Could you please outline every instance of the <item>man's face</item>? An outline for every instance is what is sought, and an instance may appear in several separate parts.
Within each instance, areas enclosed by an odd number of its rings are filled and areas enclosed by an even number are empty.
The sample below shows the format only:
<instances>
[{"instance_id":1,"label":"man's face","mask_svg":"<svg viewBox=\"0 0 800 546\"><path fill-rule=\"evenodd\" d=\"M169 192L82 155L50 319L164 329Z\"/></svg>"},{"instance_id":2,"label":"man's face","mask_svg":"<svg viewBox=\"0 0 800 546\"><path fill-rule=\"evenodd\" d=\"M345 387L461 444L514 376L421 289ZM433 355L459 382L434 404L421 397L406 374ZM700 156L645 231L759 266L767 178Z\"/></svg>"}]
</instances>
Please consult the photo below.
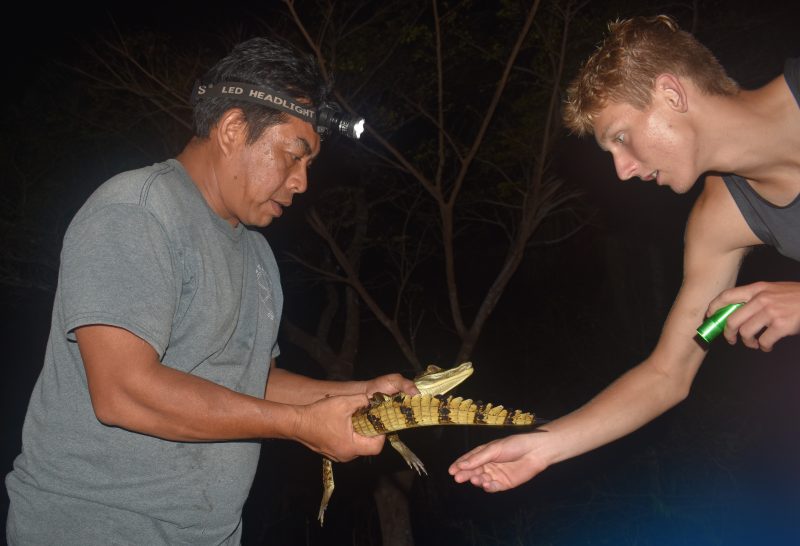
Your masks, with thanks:
<instances>
[{"instance_id":1,"label":"man's face","mask_svg":"<svg viewBox=\"0 0 800 546\"><path fill-rule=\"evenodd\" d=\"M310 124L293 116L288 116L287 122L266 129L257 141L250 145L242 141L237 144L220 188L220 196L227 213L227 219L233 226L240 222L248 226L264 227L270 224L274 218L281 216L284 208L290 206L294 195L307 190L307 169L320 150L320 138Z\"/></svg>"},{"instance_id":2,"label":"man's face","mask_svg":"<svg viewBox=\"0 0 800 546\"><path fill-rule=\"evenodd\" d=\"M699 175L695 166L696 156L690 131L678 112L656 97L644 112L626 103L610 103L604 107L594 121L594 133L600 147L612 154L618 177L622 180L638 177L645 181L654 181L659 185L666 185L677 193L684 193L690 189Z\"/></svg>"}]
</instances>

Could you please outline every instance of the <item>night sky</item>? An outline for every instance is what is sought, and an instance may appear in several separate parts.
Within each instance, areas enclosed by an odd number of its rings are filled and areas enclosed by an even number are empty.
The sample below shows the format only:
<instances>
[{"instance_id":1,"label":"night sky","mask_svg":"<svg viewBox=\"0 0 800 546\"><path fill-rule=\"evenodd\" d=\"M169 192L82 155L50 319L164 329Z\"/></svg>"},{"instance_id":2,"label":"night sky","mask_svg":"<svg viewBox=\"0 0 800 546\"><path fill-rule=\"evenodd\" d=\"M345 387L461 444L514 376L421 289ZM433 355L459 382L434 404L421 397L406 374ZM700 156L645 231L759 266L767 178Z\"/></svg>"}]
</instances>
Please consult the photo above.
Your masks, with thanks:
<instances>
[{"instance_id":1,"label":"night sky","mask_svg":"<svg viewBox=\"0 0 800 546\"><path fill-rule=\"evenodd\" d=\"M418 544L444 544L461 522L475 519L474 544L508 544L527 536L525 544L790 544L800 539L800 430L798 339L785 340L769 355L718 343L710 352L687 401L643 429L611 445L555 467L511 493L492 496L450 482L445 470L452 459L479 443L501 435L493 432L422 432L404 439L425 461L432 476L423 484L415 483L413 494L419 512L447 503L458 505L457 514L432 522L415 512L415 538ZM591 227L557 251L545 251L538 256L550 269L524 265L511 287L524 296L527 283L555 276L553 294L578 294L531 302L523 298L503 299L476 359L514 361L520 354L552 361L552 376L529 370L506 395L546 417L556 417L577 407L651 350L661 321L680 283L683 224L700 186L685 196L636 181L617 182L609 155L599 150L592 139L563 138L555 155L561 175L585 188L587 202L595 212ZM3 110L5 142L13 142L16 128L6 112L26 99L29 86L53 58L69 62L77 57L80 42L110 27L111 20L122 29L152 29L211 43L221 26L263 15L261 4L242 2L180 6L138 2L102 11L64 5L44 9L29 2L18 7L18 15L5 20L18 31L2 35L6 57ZM369 501L352 485L368 474L372 480L383 469L399 470L399 458L389 449L371 462L337 466L337 491L323 532L316 528L313 520L319 496L319 457L296 445L269 441L261 457L286 471L278 472L266 465L260 468L245 514L247 543L299 544L374 543L375 529L358 528L361 543L354 539L352 510L369 510ZM720 2L706 2L703 39L745 88L760 85L780 73L785 57L800 55L797 2ZM3 429L2 474L7 473L20 447L20 432L28 397L41 365L49 328L52 294L35 290L0 287L5 316L1 335L7 377L2 386ZM594 295L603 289L592 267L607 247L597 245L600 240L612 241L628 259L619 265L630 289L622 322L643 327L640 337L614 337L615 325L608 322L614 302ZM800 280L800 265L760 248L747 258L738 283L760 280ZM530 346L525 342L531 328L563 330L574 325L576 345L589 338L589 331L607 332L598 347ZM656 311L650 299L637 306L636 292L655 279L643 279L647 260L654 260L661 274ZM664 2L638 2L640 13L658 13ZM501 385L504 378L483 376L472 380L487 387ZM749 13L730 30L729 12ZM485 515L509 517L494 529ZM0 512L5 516L8 497L0 496ZM725 34L714 30L721 19L726 21ZM264 3L279 10L280 2ZM299 370L316 374L312 366Z\"/></svg>"}]
</instances>

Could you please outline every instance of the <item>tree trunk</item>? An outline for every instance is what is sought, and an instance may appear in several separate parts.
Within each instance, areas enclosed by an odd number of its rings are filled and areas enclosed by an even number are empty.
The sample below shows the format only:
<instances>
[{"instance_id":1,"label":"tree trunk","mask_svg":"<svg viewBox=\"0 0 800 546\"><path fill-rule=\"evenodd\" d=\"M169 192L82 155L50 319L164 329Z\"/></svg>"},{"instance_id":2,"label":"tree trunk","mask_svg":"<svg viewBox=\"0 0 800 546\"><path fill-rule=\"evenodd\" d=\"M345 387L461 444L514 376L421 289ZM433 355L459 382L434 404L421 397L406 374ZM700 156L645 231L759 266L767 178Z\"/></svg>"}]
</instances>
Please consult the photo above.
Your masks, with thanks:
<instances>
[{"instance_id":1,"label":"tree trunk","mask_svg":"<svg viewBox=\"0 0 800 546\"><path fill-rule=\"evenodd\" d=\"M409 506L409 493L415 474L410 470L402 470L392 474L381 476L373 493L379 517L382 537L382 545L387 546L414 546L414 541L411 526L411 522Z\"/></svg>"}]
</instances>

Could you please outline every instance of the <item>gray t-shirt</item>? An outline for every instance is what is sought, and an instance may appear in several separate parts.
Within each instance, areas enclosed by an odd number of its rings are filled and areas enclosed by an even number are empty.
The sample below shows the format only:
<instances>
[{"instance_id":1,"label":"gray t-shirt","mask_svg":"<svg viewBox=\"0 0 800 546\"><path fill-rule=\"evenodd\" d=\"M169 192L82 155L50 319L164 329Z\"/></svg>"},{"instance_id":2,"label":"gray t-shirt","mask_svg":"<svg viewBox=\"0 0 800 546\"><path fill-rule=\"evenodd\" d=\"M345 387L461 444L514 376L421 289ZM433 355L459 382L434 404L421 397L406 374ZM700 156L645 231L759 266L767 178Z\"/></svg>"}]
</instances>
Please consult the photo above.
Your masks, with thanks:
<instances>
[{"instance_id":1,"label":"gray t-shirt","mask_svg":"<svg viewBox=\"0 0 800 546\"><path fill-rule=\"evenodd\" d=\"M202 377L239 392L263 398L271 358L279 354L276 342L283 297L275 258L263 235L240 225L235 229L211 210L178 160L169 161L118 175L101 186L77 213L65 235L50 334L43 369L33 390L23 428L22 449L5 481L11 502L6 533L10 544L239 544L241 533L241 512L254 476L261 446L258 441L207 443L172 442L101 424L94 414L73 329L86 324L106 324L124 328L151 344L164 365Z\"/></svg>"}]
</instances>

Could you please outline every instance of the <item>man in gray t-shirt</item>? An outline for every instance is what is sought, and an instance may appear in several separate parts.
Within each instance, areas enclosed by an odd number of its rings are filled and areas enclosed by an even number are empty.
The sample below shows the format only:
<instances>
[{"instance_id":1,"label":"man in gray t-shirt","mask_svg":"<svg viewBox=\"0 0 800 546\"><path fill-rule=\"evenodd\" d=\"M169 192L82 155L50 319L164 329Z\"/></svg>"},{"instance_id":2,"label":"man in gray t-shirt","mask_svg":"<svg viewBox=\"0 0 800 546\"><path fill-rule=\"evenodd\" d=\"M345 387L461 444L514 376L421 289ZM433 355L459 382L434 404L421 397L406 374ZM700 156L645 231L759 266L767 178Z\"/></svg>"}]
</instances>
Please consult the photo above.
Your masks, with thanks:
<instances>
[{"instance_id":1,"label":"man in gray t-shirt","mask_svg":"<svg viewBox=\"0 0 800 546\"><path fill-rule=\"evenodd\" d=\"M354 434L349 416L374 392L417 392L412 382L395 373L364 382L332 382L309 379L276 367L278 328L283 301L276 261L264 237L250 227L265 227L307 187L307 167L321 149L315 110L326 103L325 89L313 60L263 38L243 42L209 71L195 90L195 136L175 159L118 175L100 186L77 213L65 235L50 334L43 369L33 391L23 429L23 448L6 480L10 501L6 536L10 544L239 544L241 535L241 512L254 476L262 438L291 438L336 461L381 451L384 437L368 438Z\"/></svg>"}]
</instances>

